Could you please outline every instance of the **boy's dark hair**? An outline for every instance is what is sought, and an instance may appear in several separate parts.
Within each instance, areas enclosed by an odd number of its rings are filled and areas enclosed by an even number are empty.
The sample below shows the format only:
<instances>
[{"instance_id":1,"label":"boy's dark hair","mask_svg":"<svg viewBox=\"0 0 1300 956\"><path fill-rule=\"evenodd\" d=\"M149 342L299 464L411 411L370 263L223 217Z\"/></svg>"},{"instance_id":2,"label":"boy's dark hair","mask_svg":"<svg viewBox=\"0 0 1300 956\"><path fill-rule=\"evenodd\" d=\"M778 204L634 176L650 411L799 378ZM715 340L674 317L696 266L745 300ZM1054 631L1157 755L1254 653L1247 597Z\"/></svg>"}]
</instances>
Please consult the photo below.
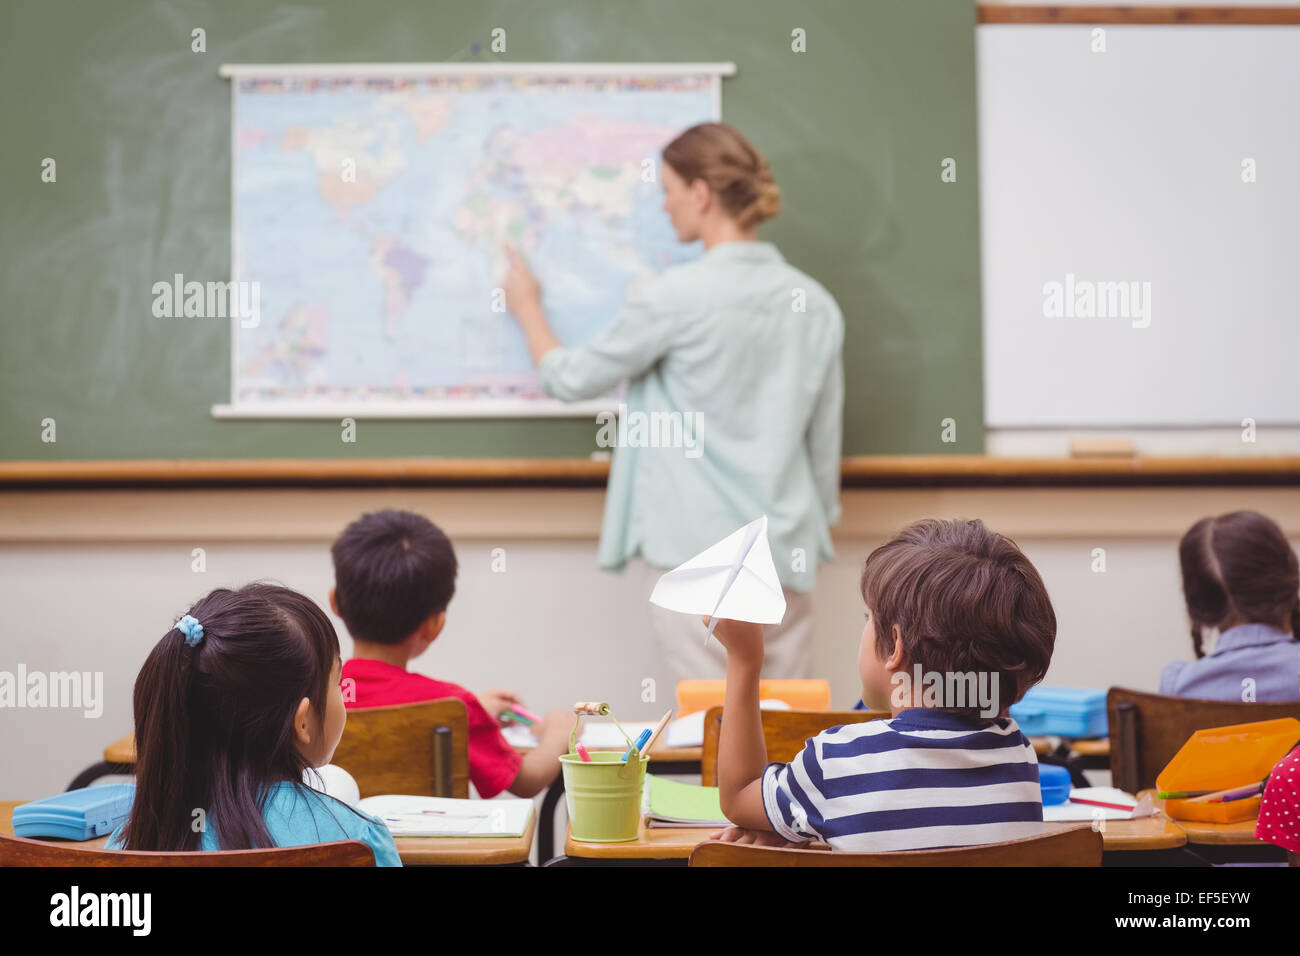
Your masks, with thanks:
<instances>
[{"instance_id":1,"label":"boy's dark hair","mask_svg":"<svg viewBox=\"0 0 1300 956\"><path fill-rule=\"evenodd\" d=\"M1201 519L1181 538L1179 552L1184 594L1191 624L1192 645L1198 658L1203 657L1202 627L1219 628L1234 617L1245 623L1263 623L1289 631L1300 638L1300 573L1296 554L1278 525L1257 511L1244 510Z\"/></svg>"},{"instance_id":2,"label":"boy's dark hair","mask_svg":"<svg viewBox=\"0 0 1300 956\"><path fill-rule=\"evenodd\" d=\"M899 627L906 667L942 674L989 674L997 674L997 700L988 702L1000 713L1045 676L1053 652L1057 623L1045 586L1033 565L1010 539L989 530L981 521L927 519L910 525L889 542L875 549L865 562L860 590L874 620L877 650L885 658L894 650L893 629ZM978 715L980 706L943 708L956 713Z\"/></svg>"},{"instance_id":3,"label":"boy's dark hair","mask_svg":"<svg viewBox=\"0 0 1300 956\"><path fill-rule=\"evenodd\" d=\"M387 509L363 515L347 526L331 547L335 576L335 603L352 637L381 644L397 644L413 633L426 619L445 610L454 594L457 562L450 540L440 529L423 516L407 511Z\"/></svg>"}]
</instances>

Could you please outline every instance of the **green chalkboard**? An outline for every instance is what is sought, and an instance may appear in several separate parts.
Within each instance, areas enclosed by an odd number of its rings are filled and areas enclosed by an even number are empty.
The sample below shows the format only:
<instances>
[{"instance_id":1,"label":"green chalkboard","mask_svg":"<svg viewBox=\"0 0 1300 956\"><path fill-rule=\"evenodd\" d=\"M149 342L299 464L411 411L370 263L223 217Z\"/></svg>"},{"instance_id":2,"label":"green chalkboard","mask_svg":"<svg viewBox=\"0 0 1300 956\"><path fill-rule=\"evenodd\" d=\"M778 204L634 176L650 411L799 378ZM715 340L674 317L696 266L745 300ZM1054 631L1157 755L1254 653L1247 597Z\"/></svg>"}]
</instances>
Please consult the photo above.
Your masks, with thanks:
<instances>
[{"instance_id":1,"label":"green chalkboard","mask_svg":"<svg viewBox=\"0 0 1300 956\"><path fill-rule=\"evenodd\" d=\"M215 420L209 409L230 399L229 324L222 320L154 318L151 286L174 275L228 278L230 241L230 88L217 72L222 63L421 62L500 60L519 62L735 62L739 74L725 81L722 113L769 157L786 210L760 234L834 293L847 318L845 454L982 452L983 446L973 3L909 0L824 0L797 4L764 0L384 0L291 3L227 0L80 2L6 2L0 10L0 87L5 145L0 154L2 341L0 349L0 459L448 457L586 457L595 447L596 425L588 419L361 421L355 443L341 443L338 422ZM507 54L490 54L491 31L506 29ZM942 441L941 421L955 419L957 442ZM190 50L196 27L206 33L206 53ZM55 159L56 181L41 181L45 158ZM946 158L956 161L956 182L941 181ZM55 443L41 440L46 418L56 422ZM806 51L791 49L795 29L804 30Z\"/></svg>"}]
</instances>

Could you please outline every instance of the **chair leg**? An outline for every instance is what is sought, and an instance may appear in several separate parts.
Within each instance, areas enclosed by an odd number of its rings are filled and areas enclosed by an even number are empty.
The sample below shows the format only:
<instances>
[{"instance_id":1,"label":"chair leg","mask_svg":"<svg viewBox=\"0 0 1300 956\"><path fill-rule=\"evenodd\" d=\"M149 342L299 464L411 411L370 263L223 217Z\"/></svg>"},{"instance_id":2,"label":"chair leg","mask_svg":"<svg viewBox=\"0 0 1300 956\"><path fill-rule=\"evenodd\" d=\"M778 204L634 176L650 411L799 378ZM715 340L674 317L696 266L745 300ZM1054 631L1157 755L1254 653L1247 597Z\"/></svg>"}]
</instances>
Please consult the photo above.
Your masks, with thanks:
<instances>
[{"instance_id":1,"label":"chair leg","mask_svg":"<svg viewBox=\"0 0 1300 956\"><path fill-rule=\"evenodd\" d=\"M538 822L538 862L544 864L554 856L555 843L554 824L555 810L565 791L563 774L559 774L548 788L543 799L540 812L541 817Z\"/></svg>"}]
</instances>

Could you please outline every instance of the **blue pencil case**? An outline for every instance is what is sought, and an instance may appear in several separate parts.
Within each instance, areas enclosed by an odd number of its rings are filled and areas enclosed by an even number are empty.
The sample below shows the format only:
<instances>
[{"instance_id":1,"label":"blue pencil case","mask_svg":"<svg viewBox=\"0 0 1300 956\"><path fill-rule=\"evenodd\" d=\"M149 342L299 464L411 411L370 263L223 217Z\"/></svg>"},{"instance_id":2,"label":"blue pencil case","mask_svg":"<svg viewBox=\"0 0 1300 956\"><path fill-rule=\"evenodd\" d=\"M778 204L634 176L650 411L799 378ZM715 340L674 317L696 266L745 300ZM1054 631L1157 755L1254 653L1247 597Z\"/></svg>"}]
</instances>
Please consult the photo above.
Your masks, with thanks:
<instances>
[{"instance_id":1,"label":"blue pencil case","mask_svg":"<svg viewBox=\"0 0 1300 956\"><path fill-rule=\"evenodd\" d=\"M1009 713L1026 736L1056 736L1068 738L1104 737L1108 732L1106 706L1107 691L1072 687L1053 687L1038 685L1030 689L1021 700L1010 706Z\"/></svg>"},{"instance_id":2,"label":"blue pencil case","mask_svg":"<svg viewBox=\"0 0 1300 956\"><path fill-rule=\"evenodd\" d=\"M117 783L83 788L62 793L18 806L13 810L12 825L14 836L33 838L57 838L76 841L84 841L108 835L126 820L132 807L135 791L134 783Z\"/></svg>"},{"instance_id":3,"label":"blue pencil case","mask_svg":"<svg viewBox=\"0 0 1300 956\"><path fill-rule=\"evenodd\" d=\"M1071 788L1071 781L1070 774L1067 768L1061 766L1040 763L1038 766L1042 805L1046 807L1065 803L1068 799Z\"/></svg>"}]
</instances>

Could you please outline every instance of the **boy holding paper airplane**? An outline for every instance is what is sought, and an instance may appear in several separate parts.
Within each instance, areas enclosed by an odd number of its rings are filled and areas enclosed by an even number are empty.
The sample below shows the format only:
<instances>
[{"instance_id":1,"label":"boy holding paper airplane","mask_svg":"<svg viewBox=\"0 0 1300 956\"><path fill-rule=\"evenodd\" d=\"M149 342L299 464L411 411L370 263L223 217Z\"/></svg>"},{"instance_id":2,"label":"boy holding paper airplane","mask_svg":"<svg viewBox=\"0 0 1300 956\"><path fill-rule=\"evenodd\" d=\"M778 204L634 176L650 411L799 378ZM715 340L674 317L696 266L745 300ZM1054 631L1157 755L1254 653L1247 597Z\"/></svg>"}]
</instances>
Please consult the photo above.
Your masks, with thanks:
<instances>
[{"instance_id":1,"label":"boy holding paper airplane","mask_svg":"<svg viewBox=\"0 0 1300 956\"><path fill-rule=\"evenodd\" d=\"M1006 709L1046 674L1057 633L1054 611L1039 574L1015 544L976 521L930 520L913 524L868 556L860 586L867 610L858 663L865 703L875 710L890 710L892 718L830 728L811 739L790 764L768 763L759 712L759 676L764 656L762 624L720 620L714 632L727 651L727 680L718 761L721 807L735 827L713 835L727 841L778 845L823 841L834 850L868 852L964 846L1015 839L1040 832L1043 818L1035 752Z\"/></svg>"}]
</instances>

